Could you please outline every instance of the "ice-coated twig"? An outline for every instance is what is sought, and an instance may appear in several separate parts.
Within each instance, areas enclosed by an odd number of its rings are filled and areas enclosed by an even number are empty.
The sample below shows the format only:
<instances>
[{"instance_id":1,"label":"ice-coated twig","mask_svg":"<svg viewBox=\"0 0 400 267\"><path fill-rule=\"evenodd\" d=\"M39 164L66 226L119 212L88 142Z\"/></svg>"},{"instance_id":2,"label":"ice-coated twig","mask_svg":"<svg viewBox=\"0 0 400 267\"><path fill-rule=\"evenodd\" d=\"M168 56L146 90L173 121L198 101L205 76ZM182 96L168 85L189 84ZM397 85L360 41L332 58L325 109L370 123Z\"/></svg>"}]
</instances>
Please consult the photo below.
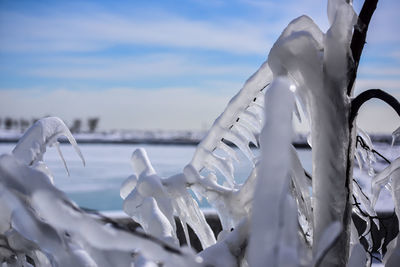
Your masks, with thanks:
<instances>
[{"instance_id":1,"label":"ice-coated twig","mask_svg":"<svg viewBox=\"0 0 400 267\"><path fill-rule=\"evenodd\" d=\"M186 223L190 225L199 238L203 248L210 246L215 244L215 237L210 227L207 223L196 201L192 198L187 190L187 183L183 174L179 174L166 178L162 178L158 176L149 159L146 152L142 147L134 151L132 157L132 162L136 175L128 178L121 189L121 195L125 196L123 205L124 211L143 227L145 231L158 237L165 240L172 240L177 244L176 228L174 216L178 216L182 223L185 232L185 236L188 237Z\"/></svg>"},{"instance_id":2,"label":"ice-coated twig","mask_svg":"<svg viewBox=\"0 0 400 267\"><path fill-rule=\"evenodd\" d=\"M361 136L357 136L356 139L356 146L359 145L361 146L361 148L367 151L369 151L375 154L381 158L387 163L389 164L392 162L389 160L379 152L369 146ZM362 167L360 162L359 161L360 168L361 170L361 166Z\"/></svg>"},{"instance_id":3,"label":"ice-coated twig","mask_svg":"<svg viewBox=\"0 0 400 267\"><path fill-rule=\"evenodd\" d=\"M254 157L249 147L249 142L257 143L253 135L258 135L261 128L261 121L257 114L258 112L253 109L253 103L258 106L262 106L262 102L257 100L268 85L272 80L272 73L266 61L246 82L241 90L232 98L222 114L216 119L213 125L207 134L197 147L193 158L189 164L193 166L195 170L199 172L204 168L214 171L212 167L218 168L226 178L229 183L234 182L230 174L233 173L233 165L221 167L221 164L217 164L219 160L212 161L207 164L207 160L215 157L210 155L220 146L224 139L229 141L235 145L252 161ZM232 153L224 149L227 153L227 157L232 159ZM250 125L250 127L246 127L243 125Z\"/></svg>"},{"instance_id":4,"label":"ice-coated twig","mask_svg":"<svg viewBox=\"0 0 400 267\"><path fill-rule=\"evenodd\" d=\"M46 254L41 258L50 260L54 266L80 266L81 260L92 258L97 263L103 259L101 255L108 250L118 251L119 260L110 255L109 261L112 266L125 266L134 260L129 257L132 250L139 249L147 258L157 262L162 262L166 266L187 266L187 264L195 264L194 255L190 256L190 253L184 252L179 248L146 234L139 230L128 230L102 215L101 219L112 225L104 225L101 221L86 213L69 200L65 194L54 187L44 173L28 166L12 155L1 155L0 160L0 175L1 179L0 190L1 201L0 206L2 219L0 225L3 232L9 224L10 229L7 233L11 248L20 252L27 254L38 251ZM6 210L9 210L9 219L7 215ZM80 258L84 254L89 257Z\"/></svg>"},{"instance_id":5,"label":"ice-coated twig","mask_svg":"<svg viewBox=\"0 0 400 267\"><path fill-rule=\"evenodd\" d=\"M261 147L262 160L258 176L255 185L252 214L251 215L251 227L252 231L250 235L249 250L248 249L250 266L263 266L268 260L272 266L280 266L281 255L285 254L287 250L293 250L289 245L283 245L279 242L285 235L285 230L295 234L290 237L294 244L298 238L297 231L291 228L297 229L297 213L289 206L285 208L289 194L291 159L292 117L292 111L294 107L294 98L293 94L289 89L292 83L288 77L280 76L274 80L265 96L266 106L265 114L266 118L260 141ZM291 264L295 264L291 258ZM288 218L287 222L283 219Z\"/></svg>"},{"instance_id":6,"label":"ice-coated twig","mask_svg":"<svg viewBox=\"0 0 400 267\"><path fill-rule=\"evenodd\" d=\"M57 139L62 136L65 136L71 144L82 161L83 165L85 165L85 160L74 138L66 125L58 117L48 117L39 120L25 132L15 147L12 152L15 157L29 166L31 166L38 162L43 160L43 156L46 151L47 146L57 145ZM60 153L61 158L68 173L65 161Z\"/></svg>"},{"instance_id":7,"label":"ice-coated twig","mask_svg":"<svg viewBox=\"0 0 400 267\"><path fill-rule=\"evenodd\" d=\"M389 182L390 176L393 172L400 168L400 158L398 158L395 160L388 166L374 177L373 178L371 182L372 198L372 206L375 207L375 205L378 199L382 186L383 186Z\"/></svg>"}]
</instances>

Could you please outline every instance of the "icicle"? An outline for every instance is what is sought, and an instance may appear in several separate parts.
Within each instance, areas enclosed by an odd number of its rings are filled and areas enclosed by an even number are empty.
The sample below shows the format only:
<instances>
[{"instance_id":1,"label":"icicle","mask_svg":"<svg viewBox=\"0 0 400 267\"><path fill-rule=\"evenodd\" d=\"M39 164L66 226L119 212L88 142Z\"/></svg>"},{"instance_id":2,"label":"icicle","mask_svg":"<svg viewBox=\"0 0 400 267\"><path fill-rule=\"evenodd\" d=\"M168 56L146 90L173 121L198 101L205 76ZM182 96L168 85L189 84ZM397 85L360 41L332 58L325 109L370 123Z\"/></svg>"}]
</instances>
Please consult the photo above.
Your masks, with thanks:
<instances>
[{"instance_id":1,"label":"icicle","mask_svg":"<svg viewBox=\"0 0 400 267\"><path fill-rule=\"evenodd\" d=\"M235 183L233 175L233 166L231 160L226 158L222 158L218 156L213 153L210 153L206 159L205 164L206 162L206 167L212 170L213 170L213 167L217 168L224 176L231 187L233 187Z\"/></svg>"},{"instance_id":2,"label":"icicle","mask_svg":"<svg viewBox=\"0 0 400 267\"><path fill-rule=\"evenodd\" d=\"M384 257L383 250L383 248L385 241L386 238L383 236L382 238L381 236L380 243L380 244L377 250L379 253L382 259Z\"/></svg>"},{"instance_id":3,"label":"icicle","mask_svg":"<svg viewBox=\"0 0 400 267\"><path fill-rule=\"evenodd\" d=\"M365 142L368 147L370 147L370 149L374 149L372 141L368 133L361 128L359 127L357 127L358 134L360 135Z\"/></svg>"},{"instance_id":4,"label":"icicle","mask_svg":"<svg viewBox=\"0 0 400 267\"><path fill-rule=\"evenodd\" d=\"M376 212L371 204L370 200L365 196L358 184L354 181L353 182L353 194L356 199L362 206L367 214L372 217L377 217L377 213ZM373 221L379 230L379 221L376 219L373 220ZM360 216L361 218L361 213Z\"/></svg>"},{"instance_id":5,"label":"icicle","mask_svg":"<svg viewBox=\"0 0 400 267\"><path fill-rule=\"evenodd\" d=\"M81 160L84 167L86 165L85 160L81 152L75 139L76 138L73 138L72 134L67 134L66 136L69 141L73 147L76 153L77 153Z\"/></svg>"},{"instance_id":6,"label":"icicle","mask_svg":"<svg viewBox=\"0 0 400 267\"><path fill-rule=\"evenodd\" d=\"M191 242L188 229L186 221L185 221L180 218L180 223L181 221L182 228L184 232L185 237L188 247L191 247Z\"/></svg>"},{"instance_id":7,"label":"icicle","mask_svg":"<svg viewBox=\"0 0 400 267\"><path fill-rule=\"evenodd\" d=\"M373 146L372 142L369 136L365 131L358 127L357 126L357 131L360 136L365 143L369 148L369 150L362 147L356 149L355 157L356 156L357 158L357 153L358 151L361 155L363 160L367 165L368 169L367 168L367 172L370 177L372 177L375 175L375 171L373 167L373 165L376 161L376 157L372 151L374 147ZM360 170L362 170L361 164L360 166Z\"/></svg>"},{"instance_id":8,"label":"icicle","mask_svg":"<svg viewBox=\"0 0 400 267\"><path fill-rule=\"evenodd\" d=\"M262 114L260 113L263 113L264 107L263 103L261 103L258 101L254 101L250 103L249 108L250 110L250 108L255 109L253 110L258 113L256 114L261 117L262 117Z\"/></svg>"},{"instance_id":9,"label":"icicle","mask_svg":"<svg viewBox=\"0 0 400 267\"><path fill-rule=\"evenodd\" d=\"M253 124L246 120L241 118L237 123L237 124L242 126L243 127L249 129L252 133L259 134L260 132L260 128L259 130L258 126L253 125Z\"/></svg>"},{"instance_id":10,"label":"icicle","mask_svg":"<svg viewBox=\"0 0 400 267\"><path fill-rule=\"evenodd\" d=\"M367 151L367 163L369 168L368 170L368 174L371 178L372 177L375 175L375 171L373 167L373 165L376 161L376 159L373 152L371 151Z\"/></svg>"},{"instance_id":11,"label":"icicle","mask_svg":"<svg viewBox=\"0 0 400 267\"><path fill-rule=\"evenodd\" d=\"M311 199L310 191L311 185L311 181L306 177L304 169L302 166L296 150L292 145L291 150L291 159L292 167L291 165L292 176L292 180L294 184L295 190L298 195L298 199L297 199L300 210L306 219L309 224L312 222Z\"/></svg>"},{"instance_id":12,"label":"icicle","mask_svg":"<svg viewBox=\"0 0 400 267\"><path fill-rule=\"evenodd\" d=\"M400 261L400 238L398 234L397 237L390 242L387 247L387 251L383 260L384 265L389 267L393 267L397 266ZM392 176L392 188L391 193L395 208L395 211L397 218L400 218L400 168L391 168L390 176ZM394 163L393 161L391 165Z\"/></svg>"},{"instance_id":13,"label":"icicle","mask_svg":"<svg viewBox=\"0 0 400 267\"><path fill-rule=\"evenodd\" d=\"M235 124L233 128L232 129L233 131L238 133L245 137L247 140L255 146L258 147L258 143L255 136L248 128L244 127L243 126L239 124Z\"/></svg>"},{"instance_id":14,"label":"icicle","mask_svg":"<svg viewBox=\"0 0 400 267\"><path fill-rule=\"evenodd\" d=\"M258 107L257 105L257 107L253 105L250 105L248 109L250 111L254 113L259 119L262 125L263 125L265 120L265 116L264 111L265 107Z\"/></svg>"},{"instance_id":15,"label":"icicle","mask_svg":"<svg viewBox=\"0 0 400 267\"><path fill-rule=\"evenodd\" d=\"M249 160L251 162L254 164L254 156L251 150L248 145L248 141L246 139L239 135L232 132L228 132L224 135L224 139L231 142L236 145Z\"/></svg>"},{"instance_id":16,"label":"icicle","mask_svg":"<svg viewBox=\"0 0 400 267\"><path fill-rule=\"evenodd\" d=\"M393 148L393 146L395 142L398 137L399 135L400 137L400 127L398 128L394 131L393 130L392 137L392 141L391 145Z\"/></svg>"},{"instance_id":17,"label":"icicle","mask_svg":"<svg viewBox=\"0 0 400 267\"><path fill-rule=\"evenodd\" d=\"M54 145L56 146L57 150L58 153L63 163L65 168L68 175L69 177L70 175L70 173L67 166L66 162L64 158L58 142L57 141Z\"/></svg>"},{"instance_id":18,"label":"icicle","mask_svg":"<svg viewBox=\"0 0 400 267\"><path fill-rule=\"evenodd\" d=\"M311 131L307 136L307 141L308 145L312 148L312 138Z\"/></svg>"},{"instance_id":19,"label":"icicle","mask_svg":"<svg viewBox=\"0 0 400 267\"><path fill-rule=\"evenodd\" d=\"M220 141L217 146L219 148L225 152L230 158L236 160L234 161L239 162L239 160L235 151L229 146L224 143L225 142Z\"/></svg>"},{"instance_id":20,"label":"icicle","mask_svg":"<svg viewBox=\"0 0 400 267\"><path fill-rule=\"evenodd\" d=\"M260 132L262 127L261 119L260 119L253 113L246 110L240 115L240 119L247 121L250 124L256 129L257 129L257 132Z\"/></svg>"},{"instance_id":21,"label":"icicle","mask_svg":"<svg viewBox=\"0 0 400 267\"><path fill-rule=\"evenodd\" d=\"M363 218L366 224L366 227L364 231L361 235L362 236L366 237L370 231L371 229L371 223L368 217L362 216L362 215L359 211L355 212L361 217ZM369 244L370 247L372 245L370 241Z\"/></svg>"},{"instance_id":22,"label":"icicle","mask_svg":"<svg viewBox=\"0 0 400 267\"><path fill-rule=\"evenodd\" d=\"M66 136L69 141L82 161L83 165L85 165L85 161L83 156L74 138L68 128L59 118L53 117L47 117L49 118L44 118L38 121L26 131L24 135L22 136L12 152L14 156L23 162L28 165L32 165L38 161L41 161L46 150L46 147L51 145L57 142L57 138L61 136Z\"/></svg>"},{"instance_id":23,"label":"icicle","mask_svg":"<svg viewBox=\"0 0 400 267\"><path fill-rule=\"evenodd\" d=\"M179 216L180 220L184 223L189 224L198 237L201 243L203 248L213 245L216 241L213 233L198 205L198 204L193 198L187 190L185 181L187 180L187 175L190 175L189 172L194 170L189 170L189 166L186 170L186 174L178 174L165 179L163 179L163 184L168 192L174 208L175 214ZM203 180L209 181L211 180L204 179Z\"/></svg>"},{"instance_id":24,"label":"icicle","mask_svg":"<svg viewBox=\"0 0 400 267\"><path fill-rule=\"evenodd\" d=\"M295 101L297 109L298 109L301 121L304 119L307 124L309 124L310 118L307 107L306 102L306 101L304 98L304 92L302 92L301 88L298 88L295 93ZM304 116L303 118L301 115L302 113Z\"/></svg>"},{"instance_id":25,"label":"icicle","mask_svg":"<svg viewBox=\"0 0 400 267\"><path fill-rule=\"evenodd\" d=\"M295 101L294 109L294 113L296 117L301 124L302 121L301 116L300 114L298 105L298 101Z\"/></svg>"},{"instance_id":26,"label":"icicle","mask_svg":"<svg viewBox=\"0 0 400 267\"><path fill-rule=\"evenodd\" d=\"M358 148L357 147L354 154L357 161L358 166L361 172L362 172L363 168L362 162L361 159L360 153Z\"/></svg>"},{"instance_id":27,"label":"icicle","mask_svg":"<svg viewBox=\"0 0 400 267\"><path fill-rule=\"evenodd\" d=\"M262 123L264 115L264 111L263 107L262 109L251 108L251 104L249 104L249 105L243 112L244 115L248 117L252 117L252 120L256 121L260 124L262 125ZM257 112L257 111L261 111L262 112ZM253 103L252 101L251 103Z\"/></svg>"},{"instance_id":28,"label":"icicle","mask_svg":"<svg viewBox=\"0 0 400 267\"><path fill-rule=\"evenodd\" d=\"M375 206L380 193L381 189L382 186L388 183L391 173L400 168L400 158L395 159L392 163L379 173L371 180L372 200L372 207L376 207Z\"/></svg>"},{"instance_id":29,"label":"icicle","mask_svg":"<svg viewBox=\"0 0 400 267\"><path fill-rule=\"evenodd\" d=\"M368 163L368 155L366 150L362 148L361 147L358 151L360 152L362 160L366 163Z\"/></svg>"}]
</instances>

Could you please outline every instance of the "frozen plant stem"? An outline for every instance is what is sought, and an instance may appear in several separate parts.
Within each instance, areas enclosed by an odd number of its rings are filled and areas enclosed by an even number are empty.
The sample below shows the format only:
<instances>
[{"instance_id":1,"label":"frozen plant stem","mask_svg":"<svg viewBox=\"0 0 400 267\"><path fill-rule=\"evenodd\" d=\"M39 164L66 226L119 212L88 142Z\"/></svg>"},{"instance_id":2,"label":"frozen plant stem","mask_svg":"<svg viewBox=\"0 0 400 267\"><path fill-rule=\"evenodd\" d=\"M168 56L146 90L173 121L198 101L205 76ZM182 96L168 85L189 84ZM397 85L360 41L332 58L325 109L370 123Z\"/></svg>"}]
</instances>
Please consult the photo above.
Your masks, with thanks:
<instances>
[{"instance_id":1,"label":"frozen plant stem","mask_svg":"<svg viewBox=\"0 0 400 267\"><path fill-rule=\"evenodd\" d=\"M348 141L341 144L344 148L347 142L346 161L346 177L344 186L345 186L346 197L344 210L342 219L343 231L339 240L334 249L333 254L334 255L336 249L340 254L340 246L344 250L341 256L347 259L349 251L349 244L351 216L351 211L352 207L351 203L352 189L352 178L354 158L356 132L353 126L354 119L357 112L362 103L360 103L357 109L358 102L353 100L350 106L348 118L348 131L346 131ZM347 86L347 96L351 97L352 91L353 93L354 82L357 76L358 66L365 43L369 24L377 5L378 0L365 0L359 15L357 23L354 30L350 46L353 62L349 58L349 66L353 66L350 70L348 83ZM361 100L364 96L368 96L367 92L366 94L362 95Z\"/></svg>"},{"instance_id":2,"label":"frozen plant stem","mask_svg":"<svg viewBox=\"0 0 400 267\"><path fill-rule=\"evenodd\" d=\"M356 26L354 30L350 46L354 62L353 70L351 70L349 83L347 89L347 95L351 96L355 79L356 79L358 66L364 46L366 42L366 37L368 29L369 24L373 14L377 6L378 0L365 0L365 1L358 17L358 21Z\"/></svg>"}]
</instances>

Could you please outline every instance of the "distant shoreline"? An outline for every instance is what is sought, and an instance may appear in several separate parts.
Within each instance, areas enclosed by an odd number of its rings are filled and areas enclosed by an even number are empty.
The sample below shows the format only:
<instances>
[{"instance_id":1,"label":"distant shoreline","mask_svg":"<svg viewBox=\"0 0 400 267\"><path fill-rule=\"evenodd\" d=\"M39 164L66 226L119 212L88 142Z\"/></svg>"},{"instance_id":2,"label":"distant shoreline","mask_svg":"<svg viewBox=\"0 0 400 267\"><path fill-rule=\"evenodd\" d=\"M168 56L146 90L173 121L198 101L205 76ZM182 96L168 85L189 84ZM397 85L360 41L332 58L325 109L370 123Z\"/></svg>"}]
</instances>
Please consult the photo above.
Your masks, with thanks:
<instances>
[{"instance_id":1,"label":"distant shoreline","mask_svg":"<svg viewBox=\"0 0 400 267\"><path fill-rule=\"evenodd\" d=\"M161 145L176 145L191 146L195 146L199 144L201 140L175 140L177 139L171 140L147 140L143 139L117 140L95 139L76 139L78 144L138 144ZM308 149L312 148L305 142L293 142L293 145L297 148ZM10 138L4 139L0 138L0 143L17 143L19 139L17 138ZM67 139L61 137L59 140L60 143L69 143Z\"/></svg>"},{"instance_id":2,"label":"distant shoreline","mask_svg":"<svg viewBox=\"0 0 400 267\"><path fill-rule=\"evenodd\" d=\"M194 146L198 145L201 141L205 133L187 132L189 131L181 132L167 132L169 131L150 132L138 131L140 132L120 133L83 133L73 134L78 144L139 144L162 145L171 145ZM17 143L22 134L18 133L9 133L0 131L0 143ZM370 136L372 141L376 143L381 143L390 145L392 142L392 135L375 134ZM294 140L292 144L297 148L304 149L310 149L306 136L299 134ZM59 138L59 143L68 143L67 138L63 137ZM398 146L400 144L399 140L394 143ZM228 142L224 141L229 145L233 145Z\"/></svg>"},{"instance_id":3,"label":"distant shoreline","mask_svg":"<svg viewBox=\"0 0 400 267\"><path fill-rule=\"evenodd\" d=\"M76 140L78 144L103 144L107 145L120 144L129 144L127 145L136 144L159 145L171 145L186 146L196 146L201 142L198 140L112 140L90 139L92 140L85 139L81 140L77 139ZM300 149L311 149L310 145L305 142L293 142L293 147ZM0 138L0 143L17 143L19 139L9 139L11 138L3 139ZM380 139L376 140L373 140L373 142L376 142L389 145L391 144L391 140L385 140ZM67 139L61 138L60 137L59 142L62 143L69 143ZM251 144L250 147L256 147ZM394 144L398 145L398 141ZM231 143L227 145L233 146Z\"/></svg>"}]
</instances>

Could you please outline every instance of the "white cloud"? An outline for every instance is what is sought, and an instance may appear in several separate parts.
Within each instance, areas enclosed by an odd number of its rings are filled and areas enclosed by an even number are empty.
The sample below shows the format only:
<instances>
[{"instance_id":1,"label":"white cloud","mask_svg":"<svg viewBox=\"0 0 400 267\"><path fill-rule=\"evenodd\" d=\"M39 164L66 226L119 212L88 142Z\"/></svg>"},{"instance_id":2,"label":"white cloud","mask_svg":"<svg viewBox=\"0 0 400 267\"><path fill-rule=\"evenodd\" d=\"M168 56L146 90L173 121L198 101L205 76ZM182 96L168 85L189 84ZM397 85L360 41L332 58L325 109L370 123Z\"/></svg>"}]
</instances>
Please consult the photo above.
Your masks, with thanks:
<instances>
[{"instance_id":1,"label":"white cloud","mask_svg":"<svg viewBox=\"0 0 400 267\"><path fill-rule=\"evenodd\" d=\"M249 66L226 64L222 62L218 64L212 64L198 58L182 56L178 54L153 54L149 55L132 57L108 58L99 56L90 58L86 57L53 58L48 61L47 60L41 61L42 67L33 66L29 67L25 66L23 70L15 70L21 73L39 77L52 78L84 79L97 80L105 80L126 79L133 80L138 78L171 77L186 75L206 75L210 76L223 75L238 75L249 74L253 71L254 67Z\"/></svg>"},{"instance_id":2,"label":"white cloud","mask_svg":"<svg viewBox=\"0 0 400 267\"><path fill-rule=\"evenodd\" d=\"M164 89L148 91L128 88L113 89L97 91L93 90L50 90L46 92L42 90L0 90L0 114L25 117L32 116L55 115L70 121L75 117L101 116L101 125L105 128L165 128L176 129L199 128L204 124L210 124L223 109L229 99L243 85L235 83L235 79L220 79L214 76L221 75L237 76L243 73L251 74L259 66L253 67L226 63L216 64L208 58L198 61L204 53L196 57L186 56L190 49L208 50L266 56L270 45L274 42L270 37L279 34L290 20L306 12L326 31L327 21L325 12L326 1L307 0L303 1L276 1L240 0L257 9L265 11L265 19L262 23L252 18L222 18L212 21L180 17L172 14L136 15L128 16L103 10L90 13L89 9L76 10L73 14L52 12L51 8L40 15L34 15L0 12L0 52L24 52L44 52L54 57L54 52L97 52L88 54L64 53L74 57L37 61L32 64L14 64L20 69L19 74L45 78L62 78L96 80L107 80L145 78L152 82L151 78L196 75L210 75L204 83L206 89L202 91L198 88ZM400 40L397 31L398 19L396 1L384 1L378 6L377 15L372 19L368 42L377 50L381 49L379 45L385 42L396 42ZM359 78L356 83L357 92L371 88L381 88L397 95L400 90L400 70L396 66L380 68L369 67L370 61L366 60L360 68ZM129 46L142 45L153 52L159 47L176 49L170 54L144 55L112 58L98 52L120 46ZM371 113L364 120L377 129L387 129L393 126L379 126L388 122L377 115L381 106L373 106ZM385 52L393 50L388 48L380 54L376 54L374 58L383 58ZM394 52L393 57L400 58L400 52Z\"/></svg>"},{"instance_id":3,"label":"white cloud","mask_svg":"<svg viewBox=\"0 0 400 267\"><path fill-rule=\"evenodd\" d=\"M358 74L364 75L379 76L391 76L400 77L400 67L377 66L370 66L366 65L368 66L361 66L359 69Z\"/></svg>"},{"instance_id":4,"label":"white cloud","mask_svg":"<svg viewBox=\"0 0 400 267\"><path fill-rule=\"evenodd\" d=\"M17 118L36 118L48 115L57 116L69 123L76 118L100 117L100 128L105 129L203 129L209 127L226 106L229 100L240 88L241 84L219 81L210 81L208 90L200 90L196 88L165 88L158 90L145 90L130 88L117 88L105 90L81 90L77 91L61 89L46 92L42 89L18 89L0 90L0 97L1 101L0 112L3 116L11 115ZM372 100L365 104L359 112L358 123L364 129L371 132L381 132L390 133L400 125L400 119L389 107L379 100ZM400 91L393 88L398 88L399 81L395 80L376 81L359 79L358 84L359 91L375 87L368 85L381 84L382 88L392 93L399 99ZM216 90L224 87L226 90Z\"/></svg>"},{"instance_id":5,"label":"white cloud","mask_svg":"<svg viewBox=\"0 0 400 267\"><path fill-rule=\"evenodd\" d=\"M0 34L2 38L0 45L0 50L21 52L32 51L95 51L118 45L131 45L135 44L185 48L207 49L227 52L249 54L258 54L265 53L270 44L266 37L265 31L243 20L213 22L188 19L171 15L165 15L158 18L128 17L122 15L110 13L96 13L84 12L69 16L59 15L34 16L2 12L2 26L0 26Z\"/></svg>"},{"instance_id":6,"label":"white cloud","mask_svg":"<svg viewBox=\"0 0 400 267\"><path fill-rule=\"evenodd\" d=\"M400 92L400 78L388 79L369 79L359 78L356 80L355 89L356 87L356 92L360 92L369 89L377 88L392 92Z\"/></svg>"}]
</instances>

